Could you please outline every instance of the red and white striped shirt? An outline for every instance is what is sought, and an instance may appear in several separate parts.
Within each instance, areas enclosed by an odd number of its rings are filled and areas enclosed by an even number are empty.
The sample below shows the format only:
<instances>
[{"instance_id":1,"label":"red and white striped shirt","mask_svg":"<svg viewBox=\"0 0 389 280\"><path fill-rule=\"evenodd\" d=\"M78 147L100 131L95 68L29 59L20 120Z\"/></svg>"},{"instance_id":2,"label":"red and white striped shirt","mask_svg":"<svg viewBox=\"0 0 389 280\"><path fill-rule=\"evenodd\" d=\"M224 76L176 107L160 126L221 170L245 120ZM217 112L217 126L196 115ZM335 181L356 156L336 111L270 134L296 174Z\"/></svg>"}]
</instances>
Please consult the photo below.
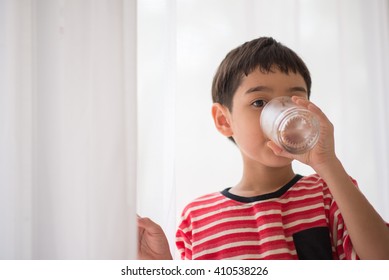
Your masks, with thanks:
<instances>
[{"instance_id":1,"label":"red and white striped shirt","mask_svg":"<svg viewBox=\"0 0 389 280\"><path fill-rule=\"evenodd\" d=\"M176 244L182 259L354 259L358 258L354 251L340 212L325 182L317 175L303 177L298 174L293 180L275 192L254 197L241 197L229 193L229 189L203 196L193 201L184 209L179 227L176 236Z\"/></svg>"}]
</instances>

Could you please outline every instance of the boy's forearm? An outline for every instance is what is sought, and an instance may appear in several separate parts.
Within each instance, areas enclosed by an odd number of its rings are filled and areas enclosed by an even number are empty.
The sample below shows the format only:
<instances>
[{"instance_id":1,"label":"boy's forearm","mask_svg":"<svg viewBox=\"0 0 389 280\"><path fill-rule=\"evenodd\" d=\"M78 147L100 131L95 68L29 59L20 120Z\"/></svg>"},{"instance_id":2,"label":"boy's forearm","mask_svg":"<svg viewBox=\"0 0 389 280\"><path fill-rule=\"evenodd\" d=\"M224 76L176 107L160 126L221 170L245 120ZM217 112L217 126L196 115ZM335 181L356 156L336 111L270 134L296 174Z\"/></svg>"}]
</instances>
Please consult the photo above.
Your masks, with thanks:
<instances>
[{"instance_id":1,"label":"boy's forearm","mask_svg":"<svg viewBox=\"0 0 389 280\"><path fill-rule=\"evenodd\" d=\"M334 159L321 166L315 168L315 171L325 180L331 191L345 222L350 237L354 247L358 255L361 259L389 259L389 230L383 220L360 191L356 188L340 162L336 157Z\"/></svg>"}]
</instances>

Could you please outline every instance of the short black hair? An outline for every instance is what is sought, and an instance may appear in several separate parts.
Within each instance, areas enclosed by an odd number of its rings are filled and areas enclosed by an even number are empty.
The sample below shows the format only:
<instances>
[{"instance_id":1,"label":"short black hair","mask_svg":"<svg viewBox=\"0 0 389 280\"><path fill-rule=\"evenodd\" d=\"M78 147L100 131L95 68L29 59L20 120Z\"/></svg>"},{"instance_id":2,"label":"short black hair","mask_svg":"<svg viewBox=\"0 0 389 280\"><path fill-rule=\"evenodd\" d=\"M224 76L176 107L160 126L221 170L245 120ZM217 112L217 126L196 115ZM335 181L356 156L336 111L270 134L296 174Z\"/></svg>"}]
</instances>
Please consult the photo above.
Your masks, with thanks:
<instances>
[{"instance_id":1,"label":"short black hair","mask_svg":"<svg viewBox=\"0 0 389 280\"><path fill-rule=\"evenodd\" d=\"M311 77L308 69L303 60L292 50L270 37L261 37L245 43L229 52L221 63L214 77L212 85L212 96L213 102L222 104L232 111L232 102L234 94L241 83L243 77L248 75L257 69L265 73L272 71L272 67L276 67L282 72L287 74L291 71L302 75L307 87L308 99L310 95L311 85Z\"/></svg>"}]
</instances>

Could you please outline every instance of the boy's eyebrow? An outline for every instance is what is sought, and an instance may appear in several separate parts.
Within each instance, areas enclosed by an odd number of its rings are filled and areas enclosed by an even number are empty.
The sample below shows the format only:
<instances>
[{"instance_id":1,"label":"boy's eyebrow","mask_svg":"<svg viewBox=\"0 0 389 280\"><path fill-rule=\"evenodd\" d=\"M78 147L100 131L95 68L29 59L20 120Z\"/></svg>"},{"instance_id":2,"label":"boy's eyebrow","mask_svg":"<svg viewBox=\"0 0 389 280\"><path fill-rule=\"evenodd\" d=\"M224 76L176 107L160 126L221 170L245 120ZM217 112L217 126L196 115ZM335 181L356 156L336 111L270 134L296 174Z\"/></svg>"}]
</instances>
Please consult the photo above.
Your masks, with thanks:
<instances>
[{"instance_id":1,"label":"boy's eyebrow","mask_svg":"<svg viewBox=\"0 0 389 280\"><path fill-rule=\"evenodd\" d=\"M255 86L257 87L250 88L245 92L246 94L259 91L264 92L268 92L272 91L272 89L268 87L264 86Z\"/></svg>"},{"instance_id":2,"label":"boy's eyebrow","mask_svg":"<svg viewBox=\"0 0 389 280\"><path fill-rule=\"evenodd\" d=\"M306 93L308 91L303 87L293 87L289 89L290 92L294 92L299 91Z\"/></svg>"},{"instance_id":3,"label":"boy's eyebrow","mask_svg":"<svg viewBox=\"0 0 389 280\"><path fill-rule=\"evenodd\" d=\"M270 88L265 86L258 86L250 88L245 92L246 94L259 91L262 92L270 92L274 91ZM304 87L296 86L297 87L292 87L287 90L290 92L302 92L306 93L307 91Z\"/></svg>"}]
</instances>

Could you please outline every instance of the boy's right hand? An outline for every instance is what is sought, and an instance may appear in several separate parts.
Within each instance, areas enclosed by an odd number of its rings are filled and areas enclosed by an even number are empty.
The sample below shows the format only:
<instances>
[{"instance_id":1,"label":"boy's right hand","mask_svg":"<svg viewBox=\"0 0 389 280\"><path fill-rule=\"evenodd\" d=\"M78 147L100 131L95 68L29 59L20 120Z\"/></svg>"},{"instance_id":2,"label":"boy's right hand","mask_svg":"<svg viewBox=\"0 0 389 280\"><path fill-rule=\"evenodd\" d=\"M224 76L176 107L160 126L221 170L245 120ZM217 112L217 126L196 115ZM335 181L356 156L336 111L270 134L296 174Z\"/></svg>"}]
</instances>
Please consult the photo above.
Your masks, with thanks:
<instances>
[{"instance_id":1,"label":"boy's right hand","mask_svg":"<svg viewBox=\"0 0 389 280\"><path fill-rule=\"evenodd\" d=\"M148 218L143 218L138 215L138 259L143 260L172 260L172 256L170 252L169 245L165 234L160 226Z\"/></svg>"},{"instance_id":2,"label":"boy's right hand","mask_svg":"<svg viewBox=\"0 0 389 280\"><path fill-rule=\"evenodd\" d=\"M337 157L335 153L334 140L334 128L332 124L325 114L321 110L321 109L311 102L305 98L293 96L292 101L297 105L308 110L317 117L320 123L320 136L318 142L314 148L303 154L292 154L283 149L275 144L274 142L270 141L267 144L269 148L271 148L276 155L288 158L297 160L312 167L318 174L322 176L321 171L325 166L329 166L334 165L334 163L338 161Z\"/></svg>"}]
</instances>

